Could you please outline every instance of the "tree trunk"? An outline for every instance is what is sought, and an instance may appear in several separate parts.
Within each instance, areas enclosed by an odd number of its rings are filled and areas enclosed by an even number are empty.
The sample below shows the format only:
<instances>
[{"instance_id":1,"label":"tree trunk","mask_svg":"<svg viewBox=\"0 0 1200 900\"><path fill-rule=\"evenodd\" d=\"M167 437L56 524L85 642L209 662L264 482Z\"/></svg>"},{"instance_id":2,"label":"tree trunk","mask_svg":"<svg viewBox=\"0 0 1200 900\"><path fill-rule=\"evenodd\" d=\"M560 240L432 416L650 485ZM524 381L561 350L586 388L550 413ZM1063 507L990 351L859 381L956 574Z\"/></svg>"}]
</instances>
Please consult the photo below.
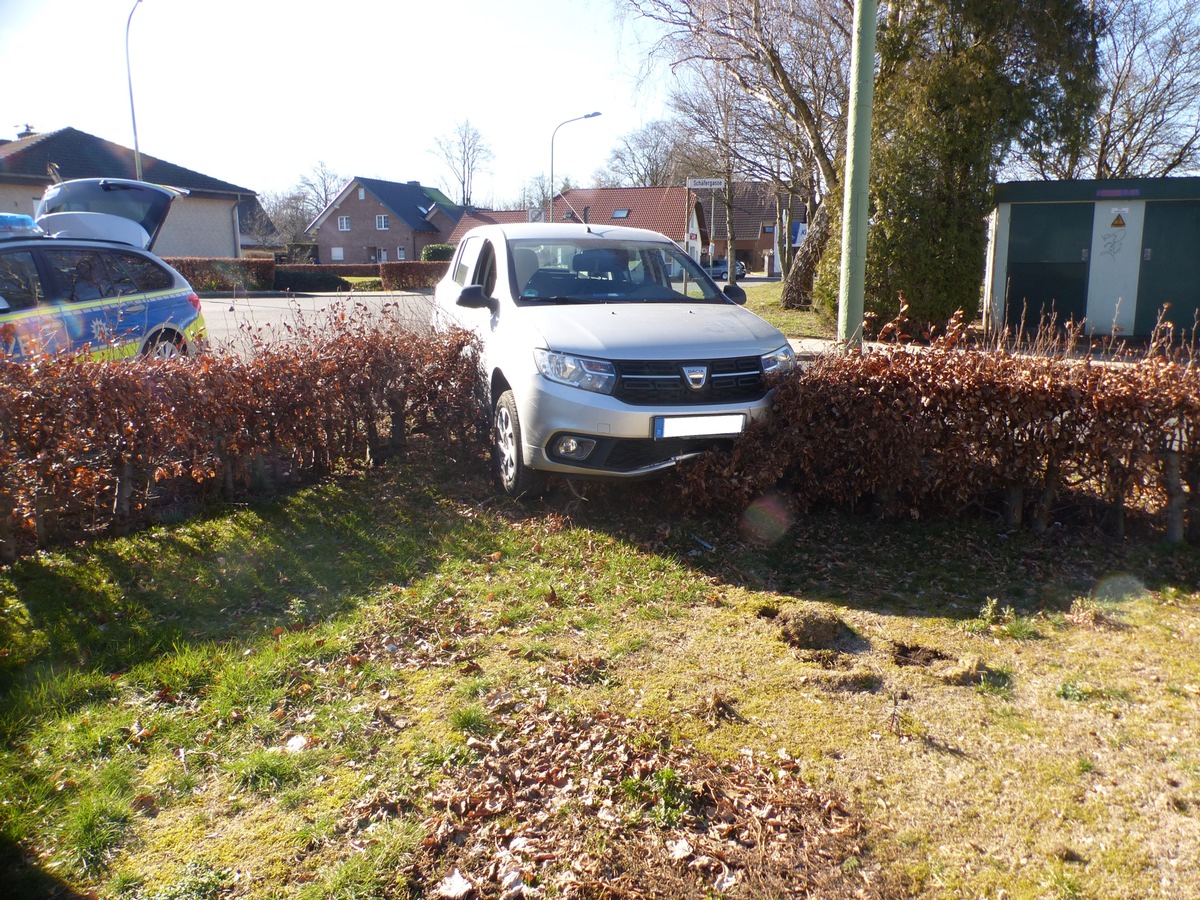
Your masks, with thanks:
<instances>
[{"instance_id":1,"label":"tree trunk","mask_svg":"<svg viewBox=\"0 0 1200 900\"><path fill-rule=\"evenodd\" d=\"M811 309L813 286L817 268L831 234L831 223L828 211L828 203L823 201L817 208L809 225L805 238L796 252L785 279L781 301L782 308L790 309Z\"/></svg>"},{"instance_id":2,"label":"tree trunk","mask_svg":"<svg viewBox=\"0 0 1200 900\"><path fill-rule=\"evenodd\" d=\"M1164 512L1166 517L1166 539L1168 543L1182 543L1185 538L1185 527L1188 496L1184 488L1181 473L1181 454L1176 450L1165 450L1163 458L1163 485L1168 497Z\"/></svg>"}]
</instances>

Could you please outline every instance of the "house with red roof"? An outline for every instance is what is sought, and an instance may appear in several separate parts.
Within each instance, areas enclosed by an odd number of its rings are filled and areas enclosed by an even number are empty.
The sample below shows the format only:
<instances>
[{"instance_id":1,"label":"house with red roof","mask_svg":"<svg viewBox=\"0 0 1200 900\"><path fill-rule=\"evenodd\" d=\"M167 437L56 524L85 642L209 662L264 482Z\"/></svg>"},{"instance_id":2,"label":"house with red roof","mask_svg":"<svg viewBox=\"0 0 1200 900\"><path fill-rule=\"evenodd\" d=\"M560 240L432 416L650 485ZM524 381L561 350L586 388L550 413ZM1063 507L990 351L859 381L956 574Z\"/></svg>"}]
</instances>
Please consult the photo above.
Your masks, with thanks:
<instances>
[{"instance_id":1,"label":"house with red roof","mask_svg":"<svg viewBox=\"0 0 1200 900\"><path fill-rule=\"evenodd\" d=\"M70 127L43 134L27 130L15 140L0 140L0 212L32 215L46 187L57 181L85 178L136 178L134 150ZM239 209L258 208L256 192L142 153L142 180L188 190L187 196L175 201L154 246L160 256L189 256L231 258L241 256L242 242Z\"/></svg>"},{"instance_id":2,"label":"house with red roof","mask_svg":"<svg viewBox=\"0 0 1200 900\"><path fill-rule=\"evenodd\" d=\"M677 243L694 258L700 259L707 240L708 229L703 210L697 202L695 193L682 186L662 187L586 188L568 190L557 196L554 202L554 220L560 222L577 222L600 223L653 230L663 234Z\"/></svg>"},{"instance_id":3,"label":"house with red roof","mask_svg":"<svg viewBox=\"0 0 1200 900\"><path fill-rule=\"evenodd\" d=\"M537 210L488 210L472 208L466 209L448 238L447 242L456 245L468 231L475 227L486 225L517 223L531 221L541 221Z\"/></svg>"},{"instance_id":4,"label":"house with red roof","mask_svg":"<svg viewBox=\"0 0 1200 900\"><path fill-rule=\"evenodd\" d=\"M648 229L662 233L699 259L707 233L702 211L695 201L695 195L682 185L669 187L606 188L572 189L557 195L554 202L554 218L555 222L598 223ZM451 235L450 242L456 244L469 229L478 225L511 223L529 221L544 221L546 210L467 210Z\"/></svg>"},{"instance_id":5,"label":"house with red roof","mask_svg":"<svg viewBox=\"0 0 1200 900\"><path fill-rule=\"evenodd\" d=\"M672 239L698 260L717 259L727 258L729 242L723 192L707 190L695 191L682 186L656 187L581 188L568 190L554 198L554 221L612 224L654 230ZM780 199L773 184L748 182L734 186L734 258L742 261L749 271L765 271L776 275L776 234L782 229L793 247L799 242L787 236L806 220L803 198ZM456 244L469 229L477 225L542 220L544 210L467 210L448 241Z\"/></svg>"}]
</instances>

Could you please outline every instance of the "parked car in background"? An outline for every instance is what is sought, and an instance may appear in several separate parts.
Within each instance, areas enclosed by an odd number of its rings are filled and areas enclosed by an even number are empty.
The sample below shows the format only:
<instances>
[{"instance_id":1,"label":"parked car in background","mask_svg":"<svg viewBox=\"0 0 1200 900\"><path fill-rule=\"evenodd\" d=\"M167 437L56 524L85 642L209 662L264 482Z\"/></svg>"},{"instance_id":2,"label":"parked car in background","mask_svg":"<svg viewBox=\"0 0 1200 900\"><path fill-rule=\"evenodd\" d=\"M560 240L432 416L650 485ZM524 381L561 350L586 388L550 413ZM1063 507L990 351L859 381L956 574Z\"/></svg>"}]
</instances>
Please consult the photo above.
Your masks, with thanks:
<instances>
[{"instance_id":1,"label":"parked car in background","mask_svg":"<svg viewBox=\"0 0 1200 900\"><path fill-rule=\"evenodd\" d=\"M736 285L720 290L699 265L662 234L638 229L584 225L522 223L479 227L466 234L434 296L434 322L442 328L458 325L476 333L481 344L480 373L493 428L493 454L499 486L516 496L540 492L546 474L598 478L636 478L667 470L682 460L729 441L771 410L770 376L792 370L795 356L783 333L742 307L746 293Z\"/></svg>"},{"instance_id":2,"label":"parked car in background","mask_svg":"<svg viewBox=\"0 0 1200 900\"><path fill-rule=\"evenodd\" d=\"M34 217L0 213L0 357L19 359L38 354L88 349L97 358L114 358L139 354L166 356L195 353L203 344L204 326L199 297L181 275L150 251L173 200L185 192L141 182L113 179L83 179L50 186L39 203Z\"/></svg>"},{"instance_id":3,"label":"parked car in background","mask_svg":"<svg viewBox=\"0 0 1200 900\"><path fill-rule=\"evenodd\" d=\"M709 266L705 267L705 271L715 280L719 280L723 281L728 280L729 274L729 261L726 259L717 259ZM744 277L746 274L746 265L740 260L735 260L735 269L738 277Z\"/></svg>"}]
</instances>

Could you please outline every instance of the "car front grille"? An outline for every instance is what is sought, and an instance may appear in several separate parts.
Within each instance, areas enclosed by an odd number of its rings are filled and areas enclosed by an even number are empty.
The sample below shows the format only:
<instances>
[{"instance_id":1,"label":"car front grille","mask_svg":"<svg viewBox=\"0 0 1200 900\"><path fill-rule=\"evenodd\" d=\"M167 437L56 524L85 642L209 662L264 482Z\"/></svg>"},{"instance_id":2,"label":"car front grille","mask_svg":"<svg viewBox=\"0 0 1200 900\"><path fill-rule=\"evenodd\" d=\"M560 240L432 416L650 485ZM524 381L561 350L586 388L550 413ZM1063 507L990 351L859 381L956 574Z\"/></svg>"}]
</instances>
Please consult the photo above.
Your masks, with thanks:
<instances>
[{"instance_id":1,"label":"car front grille","mask_svg":"<svg viewBox=\"0 0 1200 900\"><path fill-rule=\"evenodd\" d=\"M617 361L618 382L613 394L616 398L631 405L646 406L657 405L662 406L695 405L753 401L763 398L766 390L758 356L709 360L649 361ZM703 385L697 389L690 384L685 369L704 366L706 374Z\"/></svg>"}]
</instances>

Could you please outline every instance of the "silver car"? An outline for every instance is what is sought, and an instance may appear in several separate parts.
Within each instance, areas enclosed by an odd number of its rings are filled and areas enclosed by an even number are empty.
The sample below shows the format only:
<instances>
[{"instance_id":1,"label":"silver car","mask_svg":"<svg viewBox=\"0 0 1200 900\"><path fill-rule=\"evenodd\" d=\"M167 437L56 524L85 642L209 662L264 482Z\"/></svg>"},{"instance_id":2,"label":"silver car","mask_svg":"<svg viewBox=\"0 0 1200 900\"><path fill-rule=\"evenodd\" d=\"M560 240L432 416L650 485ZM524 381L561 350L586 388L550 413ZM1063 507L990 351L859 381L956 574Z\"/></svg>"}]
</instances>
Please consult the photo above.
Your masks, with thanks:
<instances>
[{"instance_id":1,"label":"silver car","mask_svg":"<svg viewBox=\"0 0 1200 900\"><path fill-rule=\"evenodd\" d=\"M514 497L540 492L546 474L599 478L636 478L660 472L735 436L770 412L769 375L790 371L796 359L783 333L742 307L746 293L734 285L721 291L697 263L664 235L644 230L593 225L515 224L475 228L462 239L448 271L435 290L435 320L440 326L458 325L476 333L482 346L481 369L493 422L494 454L499 485Z\"/></svg>"}]
</instances>

